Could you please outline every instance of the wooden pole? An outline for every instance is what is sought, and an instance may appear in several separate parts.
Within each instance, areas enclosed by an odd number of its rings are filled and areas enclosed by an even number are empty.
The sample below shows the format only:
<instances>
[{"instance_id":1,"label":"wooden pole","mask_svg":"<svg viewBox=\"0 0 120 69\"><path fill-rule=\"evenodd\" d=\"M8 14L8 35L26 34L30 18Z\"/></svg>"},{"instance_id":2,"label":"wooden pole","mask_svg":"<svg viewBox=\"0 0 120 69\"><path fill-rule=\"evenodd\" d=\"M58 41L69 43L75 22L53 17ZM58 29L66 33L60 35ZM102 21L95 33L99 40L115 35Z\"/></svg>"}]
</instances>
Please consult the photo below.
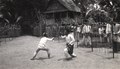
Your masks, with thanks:
<instances>
[{"instance_id":1,"label":"wooden pole","mask_svg":"<svg viewBox=\"0 0 120 69\"><path fill-rule=\"evenodd\" d=\"M55 23L55 15L53 11L53 15L54 21ZM52 34L52 38L54 34L53 33L53 26L52 28L52 32L51 30ZM54 24L53 23L53 25L54 25Z\"/></svg>"},{"instance_id":2,"label":"wooden pole","mask_svg":"<svg viewBox=\"0 0 120 69\"><path fill-rule=\"evenodd\" d=\"M113 59L115 54L114 53L115 50L113 42L114 42L113 33L113 23L112 25L113 21L111 24L112 26L111 30L112 28L112 46L113 54Z\"/></svg>"},{"instance_id":3,"label":"wooden pole","mask_svg":"<svg viewBox=\"0 0 120 69\"><path fill-rule=\"evenodd\" d=\"M78 41L79 36L79 32L77 30L77 46L78 48L78 43L79 39ZM75 21L78 26L77 25L77 29L79 26L77 22L77 17L75 17Z\"/></svg>"},{"instance_id":4,"label":"wooden pole","mask_svg":"<svg viewBox=\"0 0 120 69\"><path fill-rule=\"evenodd\" d=\"M68 10L67 13L67 24L69 20L68 19Z\"/></svg>"},{"instance_id":5,"label":"wooden pole","mask_svg":"<svg viewBox=\"0 0 120 69\"><path fill-rule=\"evenodd\" d=\"M58 24L58 41L58 43L60 39L59 38L61 35L60 34L61 30L60 32L61 20L62 20L61 17L61 12L60 15L60 24Z\"/></svg>"}]
</instances>

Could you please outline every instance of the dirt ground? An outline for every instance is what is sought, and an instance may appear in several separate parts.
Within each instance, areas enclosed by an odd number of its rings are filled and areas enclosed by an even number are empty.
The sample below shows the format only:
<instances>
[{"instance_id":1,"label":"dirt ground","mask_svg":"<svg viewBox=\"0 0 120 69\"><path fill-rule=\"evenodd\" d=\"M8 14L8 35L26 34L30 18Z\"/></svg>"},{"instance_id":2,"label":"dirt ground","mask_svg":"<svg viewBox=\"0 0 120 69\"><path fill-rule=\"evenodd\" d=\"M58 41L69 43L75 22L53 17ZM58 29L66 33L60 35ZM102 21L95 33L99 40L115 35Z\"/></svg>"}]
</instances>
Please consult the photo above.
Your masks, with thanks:
<instances>
[{"instance_id":1,"label":"dirt ground","mask_svg":"<svg viewBox=\"0 0 120 69\"><path fill-rule=\"evenodd\" d=\"M77 57L70 60L65 60L64 58L64 54L63 50L65 47L65 42L66 41L62 40L49 41L47 44L51 51L51 57L49 60L47 57L47 53L43 51L40 51L35 60L30 60L32 57L34 52L37 48L37 45L40 39L40 37L26 36L23 36L15 38L12 40L7 40L7 42L2 42L0 46L0 69L119 69L120 67L120 53L115 54L115 58L113 59L112 57L112 53L110 53L111 49L99 48L95 48L93 53L90 48L86 48L80 47L79 48L75 47L74 52L76 53Z\"/></svg>"}]
</instances>

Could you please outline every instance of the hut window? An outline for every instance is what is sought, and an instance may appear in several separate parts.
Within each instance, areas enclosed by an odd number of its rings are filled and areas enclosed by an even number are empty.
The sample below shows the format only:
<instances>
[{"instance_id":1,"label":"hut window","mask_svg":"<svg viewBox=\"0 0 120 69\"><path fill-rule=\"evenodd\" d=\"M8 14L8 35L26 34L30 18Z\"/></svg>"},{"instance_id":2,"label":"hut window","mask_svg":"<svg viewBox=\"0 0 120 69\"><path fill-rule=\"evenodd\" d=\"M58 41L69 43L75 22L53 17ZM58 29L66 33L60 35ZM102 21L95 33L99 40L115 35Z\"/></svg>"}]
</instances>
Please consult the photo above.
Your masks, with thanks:
<instances>
[{"instance_id":1,"label":"hut window","mask_svg":"<svg viewBox=\"0 0 120 69\"><path fill-rule=\"evenodd\" d=\"M61 21L61 17L60 13L55 13L55 22L60 22Z\"/></svg>"},{"instance_id":2,"label":"hut window","mask_svg":"<svg viewBox=\"0 0 120 69\"><path fill-rule=\"evenodd\" d=\"M68 14L68 15L70 18L74 18L74 14L75 13L71 12L69 13Z\"/></svg>"},{"instance_id":3,"label":"hut window","mask_svg":"<svg viewBox=\"0 0 120 69\"><path fill-rule=\"evenodd\" d=\"M46 17L48 19L50 19L54 17L53 14L47 14Z\"/></svg>"},{"instance_id":4,"label":"hut window","mask_svg":"<svg viewBox=\"0 0 120 69\"><path fill-rule=\"evenodd\" d=\"M66 12L62 12L64 13L61 13L61 18L63 18L67 17L67 13Z\"/></svg>"}]
</instances>

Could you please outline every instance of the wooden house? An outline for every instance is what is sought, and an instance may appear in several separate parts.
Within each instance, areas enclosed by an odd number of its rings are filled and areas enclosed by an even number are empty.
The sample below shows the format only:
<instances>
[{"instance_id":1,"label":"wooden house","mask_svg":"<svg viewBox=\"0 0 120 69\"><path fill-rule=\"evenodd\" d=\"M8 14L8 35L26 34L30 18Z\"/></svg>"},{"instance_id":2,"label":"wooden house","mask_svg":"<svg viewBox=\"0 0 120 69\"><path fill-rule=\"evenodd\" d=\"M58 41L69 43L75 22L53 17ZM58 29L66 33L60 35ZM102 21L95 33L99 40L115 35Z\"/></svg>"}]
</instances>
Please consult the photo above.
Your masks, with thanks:
<instances>
[{"instance_id":1,"label":"wooden house","mask_svg":"<svg viewBox=\"0 0 120 69\"><path fill-rule=\"evenodd\" d=\"M46 16L46 21L45 19L46 23L46 31L49 35L50 36L55 36L53 37L58 36L59 36L60 32L61 32L60 27L64 27L64 29L66 25L72 24L76 24L81 21L79 21L80 19L81 13L81 9L77 6L76 5L72 0L49 0L49 2L47 6L46 11L44 13Z\"/></svg>"}]
</instances>

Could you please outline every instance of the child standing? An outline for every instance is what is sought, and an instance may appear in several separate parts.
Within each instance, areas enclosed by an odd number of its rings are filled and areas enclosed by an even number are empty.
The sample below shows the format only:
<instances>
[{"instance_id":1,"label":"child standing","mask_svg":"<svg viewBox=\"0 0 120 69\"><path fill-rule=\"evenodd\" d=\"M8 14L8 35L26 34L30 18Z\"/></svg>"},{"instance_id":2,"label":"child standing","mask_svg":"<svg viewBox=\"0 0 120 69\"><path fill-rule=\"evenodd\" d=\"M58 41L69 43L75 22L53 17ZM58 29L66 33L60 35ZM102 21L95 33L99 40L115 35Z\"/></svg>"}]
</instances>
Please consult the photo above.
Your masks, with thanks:
<instances>
[{"instance_id":1,"label":"child standing","mask_svg":"<svg viewBox=\"0 0 120 69\"><path fill-rule=\"evenodd\" d=\"M34 55L31 60L34 60L40 50L46 51L48 55L48 58L50 58L50 52L49 48L46 47L46 42L49 40L53 40L53 38L47 38L47 34L44 33L43 36L40 41L38 45L38 47L34 54Z\"/></svg>"}]
</instances>

